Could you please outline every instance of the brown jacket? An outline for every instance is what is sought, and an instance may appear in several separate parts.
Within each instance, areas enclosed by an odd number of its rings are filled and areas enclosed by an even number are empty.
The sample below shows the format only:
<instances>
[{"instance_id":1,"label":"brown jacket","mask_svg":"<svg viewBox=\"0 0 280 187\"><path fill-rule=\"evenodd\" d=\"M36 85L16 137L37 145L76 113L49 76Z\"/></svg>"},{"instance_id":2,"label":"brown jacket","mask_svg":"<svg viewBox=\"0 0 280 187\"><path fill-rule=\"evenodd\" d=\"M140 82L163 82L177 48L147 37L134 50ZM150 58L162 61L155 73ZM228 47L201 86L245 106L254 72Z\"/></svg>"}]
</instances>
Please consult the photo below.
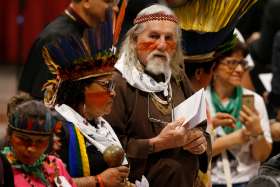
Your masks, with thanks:
<instances>
[{"instance_id":1,"label":"brown jacket","mask_svg":"<svg viewBox=\"0 0 280 187\"><path fill-rule=\"evenodd\" d=\"M124 148L130 163L130 179L133 183L135 179L141 179L142 174L146 176L150 182L150 186L171 186L176 185L176 187L185 186L193 186L199 168L203 171L207 170L209 155L211 151L211 147L209 135L206 132L205 135L209 143L207 152L199 156L190 153L179 148L162 151L154 154L152 148L148 143L149 139L158 135L164 126L161 124L153 123L148 120L148 93L139 90L129 85L119 72L114 73L114 79L116 82L116 95L111 114L105 117L114 129L120 140ZM173 78L171 81L173 106L176 106L188 97L192 95L192 91L187 77L184 75L181 82L177 84ZM150 97L150 117L169 122L171 121L171 114L164 115L155 107ZM204 123L204 127L208 124Z\"/></svg>"}]
</instances>

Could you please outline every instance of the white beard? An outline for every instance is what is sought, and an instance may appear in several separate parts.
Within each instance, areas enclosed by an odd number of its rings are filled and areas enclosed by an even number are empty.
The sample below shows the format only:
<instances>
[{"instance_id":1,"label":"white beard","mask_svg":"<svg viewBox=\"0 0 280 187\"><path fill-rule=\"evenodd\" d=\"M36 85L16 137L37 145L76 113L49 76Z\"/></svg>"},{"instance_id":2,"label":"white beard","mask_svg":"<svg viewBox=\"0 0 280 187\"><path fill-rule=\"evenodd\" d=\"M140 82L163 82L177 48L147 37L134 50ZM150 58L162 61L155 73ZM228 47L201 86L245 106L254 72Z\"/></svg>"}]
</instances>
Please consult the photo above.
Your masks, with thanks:
<instances>
[{"instance_id":1,"label":"white beard","mask_svg":"<svg viewBox=\"0 0 280 187\"><path fill-rule=\"evenodd\" d=\"M155 75L164 74L165 74L170 71L170 57L167 53L163 53L153 52L152 53L148 55L147 59L147 63L145 67L145 70ZM155 55L159 54L165 56L165 61L163 56L161 60L161 58L156 56Z\"/></svg>"}]
</instances>

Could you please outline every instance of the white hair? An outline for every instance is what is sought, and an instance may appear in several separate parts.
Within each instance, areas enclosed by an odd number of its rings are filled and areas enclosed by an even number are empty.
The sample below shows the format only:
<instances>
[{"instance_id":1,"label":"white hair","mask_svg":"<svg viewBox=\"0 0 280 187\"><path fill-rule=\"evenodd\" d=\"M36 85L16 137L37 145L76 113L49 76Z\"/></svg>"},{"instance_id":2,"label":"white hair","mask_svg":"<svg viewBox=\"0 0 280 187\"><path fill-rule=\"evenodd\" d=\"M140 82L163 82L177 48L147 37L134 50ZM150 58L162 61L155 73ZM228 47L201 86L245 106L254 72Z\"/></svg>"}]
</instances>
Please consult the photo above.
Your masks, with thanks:
<instances>
[{"instance_id":1,"label":"white hair","mask_svg":"<svg viewBox=\"0 0 280 187\"><path fill-rule=\"evenodd\" d=\"M155 5L152 5L144 9L138 13L136 17L143 16L143 15L147 15L161 12L167 15L171 15L175 16L175 14L171 9L166 6L158 4L153 4Z\"/></svg>"},{"instance_id":2,"label":"white hair","mask_svg":"<svg viewBox=\"0 0 280 187\"><path fill-rule=\"evenodd\" d=\"M124 62L126 66L136 66L136 67L141 69L142 68L137 59L137 57L135 49L135 42L137 38L137 36L145 30L146 22L143 23L137 24L136 24L126 33L126 37L122 44L121 50L121 54L125 54L125 60ZM181 44L181 30L179 25L177 25L176 30L176 37L177 45L175 54L172 59L171 58L170 65L172 70L172 74L176 79L180 79L180 73L182 72L183 62L183 52ZM158 4L154 4L144 9L138 13L136 17L152 14L159 13L163 13L167 15L171 15L175 16L175 13L169 8L163 5Z\"/></svg>"}]
</instances>

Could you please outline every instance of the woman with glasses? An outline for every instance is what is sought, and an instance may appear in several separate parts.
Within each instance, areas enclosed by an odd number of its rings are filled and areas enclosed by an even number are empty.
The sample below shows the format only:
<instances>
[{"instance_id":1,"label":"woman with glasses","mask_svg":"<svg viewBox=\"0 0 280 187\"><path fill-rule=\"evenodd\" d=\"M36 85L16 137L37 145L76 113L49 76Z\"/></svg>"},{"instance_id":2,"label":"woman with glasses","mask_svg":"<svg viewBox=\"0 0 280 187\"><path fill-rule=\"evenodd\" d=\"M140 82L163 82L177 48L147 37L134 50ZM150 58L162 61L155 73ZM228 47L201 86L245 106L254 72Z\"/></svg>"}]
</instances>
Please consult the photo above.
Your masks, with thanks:
<instances>
[{"instance_id":1,"label":"woman with glasses","mask_svg":"<svg viewBox=\"0 0 280 187\"><path fill-rule=\"evenodd\" d=\"M237 42L232 49L218 58L214 73L212 84L207 90L207 95L213 126L217 127L215 131L216 134L213 145L212 180L213 186L245 186L252 177L257 174L257 170L261 161L264 161L270 154L272 141L270 131L267 113L263 99L256 93L242 87L240 83L248 65L244 58L247 54L247 48L243 43Z\"/></svg>"},{"instance_id":2,"label":"woman with glasses","mask_svg":"<svg viewBox=\"0 0 280 187\"><path fill-rule=\"evenodd\" d=\"M45 103L49 106L54 107L58 114L66 120L60 129L56 129L56 135L54 141L53 152L59 155L65 163L70 174L74 179L77 186L116 187L129 186L130 184L126 180L129 170L125 165L128 164L123 152L122 147L114 131L109 124L102 116L110 113L115 94L112 76L116 59L112 45L112 23L107 14L108 21L98 27L94 30L87 30L82 40L72 36L55 41L45 46L43 52L44 59L50 70L57 78L47 82L44 87L45 91Z\"/></svg>"}]
</instances>

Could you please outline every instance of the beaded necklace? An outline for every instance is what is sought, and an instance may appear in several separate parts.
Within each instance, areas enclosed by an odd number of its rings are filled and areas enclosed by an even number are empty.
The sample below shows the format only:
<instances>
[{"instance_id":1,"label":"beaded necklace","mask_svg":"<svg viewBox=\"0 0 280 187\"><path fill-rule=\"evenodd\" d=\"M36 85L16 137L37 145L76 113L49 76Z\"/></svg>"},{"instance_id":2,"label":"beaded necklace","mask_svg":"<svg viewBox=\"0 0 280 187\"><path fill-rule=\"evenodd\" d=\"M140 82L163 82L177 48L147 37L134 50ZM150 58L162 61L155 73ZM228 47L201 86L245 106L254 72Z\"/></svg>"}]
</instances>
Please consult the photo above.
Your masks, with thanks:
<instances>
[{"instance_id":1,"label":"beaded necklace","mask_svg":"<svg viewBox=\"0 0 280 187\"><path fill-rule=\"evenodd\" d=\"M61 182L59 177L59 172L58 167L56 163L56 159L50 160L47 156L43 154L33 165L26 165L19 162L16 158L11 148L6 146L2 152L6 157L14 169L15 168L21 170L22 172L23 177L31 187L35 187L35 186L32 182L31 176L33 176L38 179L48 187L50 187L53 182L54 184L54 180L57 176L57 180L56 182L58 185L56 186L62 187ZM54 169L54 173L52 175L51 171L50 174L46 169L47 166Z\"/></svg>"}]
</instances>

